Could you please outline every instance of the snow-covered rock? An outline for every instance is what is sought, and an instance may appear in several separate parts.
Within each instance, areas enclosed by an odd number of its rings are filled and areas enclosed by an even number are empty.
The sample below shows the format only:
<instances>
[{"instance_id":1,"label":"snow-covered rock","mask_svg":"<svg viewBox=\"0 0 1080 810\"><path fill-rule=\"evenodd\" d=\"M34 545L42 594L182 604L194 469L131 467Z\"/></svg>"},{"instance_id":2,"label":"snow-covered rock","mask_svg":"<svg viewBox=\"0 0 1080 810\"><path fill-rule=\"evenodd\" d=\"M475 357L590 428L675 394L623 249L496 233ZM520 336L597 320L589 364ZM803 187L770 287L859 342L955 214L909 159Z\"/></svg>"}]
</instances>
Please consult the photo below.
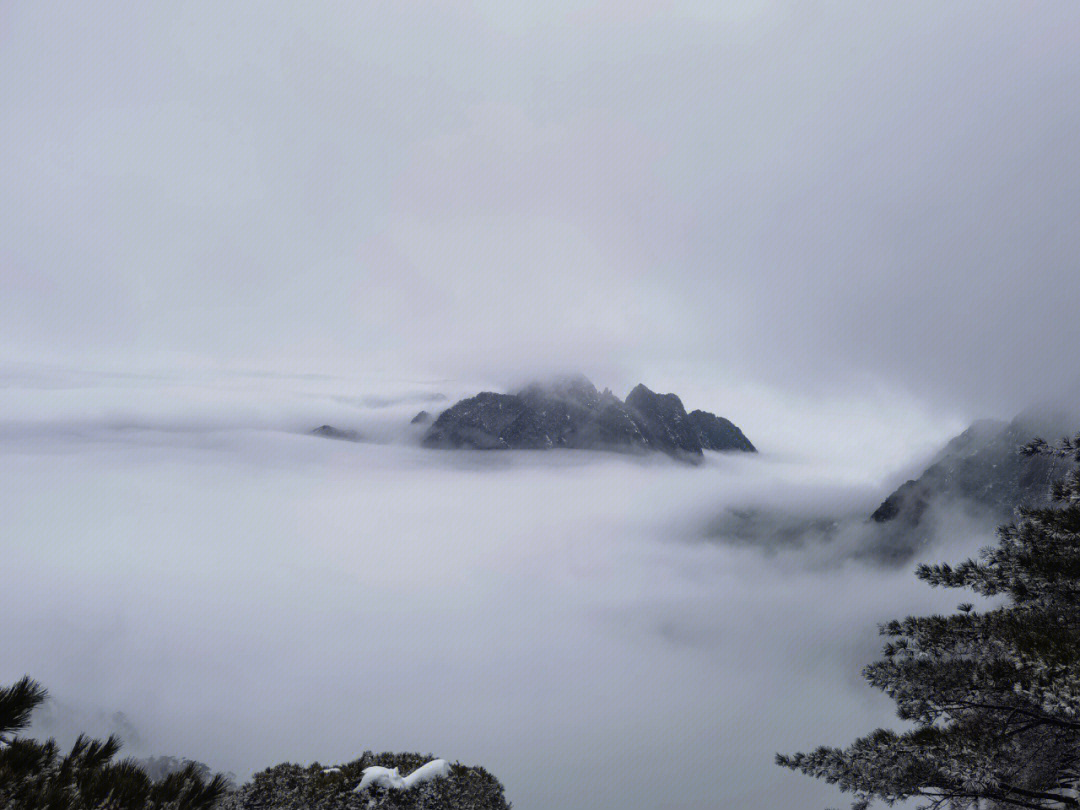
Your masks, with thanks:
<instances>
[{"instance_id":1,"label":"snow-covered rock","mask_svg":"<svg viewBox=\"0 0 1080 810\"><path fill-rule=\"evenodd\" d=\"M307 767L296 764L284 763L255 774L251 780L228 794L218 810L509 810L502 786L494 776L481 767L446 763L431 756L412 753L374 753L367 750L359 759L331 766L315 763ZM364 791L356 790L369 774L382 775L368 781ZM397 789L378 787L374 782L383 782L401 785Z\"/></svg>"},{"instance_id":2,"label":"snow-covered rock","mask_svg":"<svg viewBox=\"0 0 1080 810\"><path fill-rule=\"evenodd\" d=\"M363 770L363 777L353 792L363 792L373 787L383 787L391 789L404 789L404 779L400 776L398 768L388 768L380 766L369 766Z\"/></svg>"},{"instance_id":3,"label":"snow-covered rock","mask_svg":"<svg viewBox=\"0 0 1080 810\"><path fill-rule=\"evenodd\" d=\"M437 778L450 776L450 765L445 759L435 759L421 766L402 779L404 789L408 789L424 782L432 781Z\"/></svg>"},{"instance_id":4,"label":"snow-covered rock","mask_svg":"<svg viewBox=\"0 0 1080 810\"><path fill-rule=\"evenodd\" d=\"M403 778L400 774L398 768L388 768L380 766L370 766L363 769L363 777L353 792L363 792L374 787L381 787L397 790L407 790L419 784L433 780L437 778L449 776L450 772L449 763L443 759L436 759L425 763Z\"/></svg>"}]
</instances>

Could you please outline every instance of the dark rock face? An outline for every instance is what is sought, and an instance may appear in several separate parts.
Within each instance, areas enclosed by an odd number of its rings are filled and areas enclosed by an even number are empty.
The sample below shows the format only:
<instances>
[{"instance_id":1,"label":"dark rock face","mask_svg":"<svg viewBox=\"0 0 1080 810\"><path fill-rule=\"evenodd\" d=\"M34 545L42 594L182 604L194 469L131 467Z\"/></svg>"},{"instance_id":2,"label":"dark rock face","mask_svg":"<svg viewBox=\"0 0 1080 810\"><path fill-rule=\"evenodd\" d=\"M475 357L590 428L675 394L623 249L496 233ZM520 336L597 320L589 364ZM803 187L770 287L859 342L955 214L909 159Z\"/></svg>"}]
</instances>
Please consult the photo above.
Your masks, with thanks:
<instances>
[{"instance_id":1,"label":"dark rock face","mask_svg":"<svg viewBox=\"0 0 1080 810\"><path fill-rule=\"evenodd\" d=\"M544 429L541 417L518 396L488 392L461 401L442 413L429 430L423 441L424 446L436 448L509 449L544 449L552 446L552 441Z\"/></svg>"},{"instance_id":2,"label":"dark rock face","mask_svg":"<svg viewBox=\"0 0 1080 810\"><path fill-rule=\"evenodd\" d=\"M740 429L729 420L701 410L694 410L688 414L690 423L695 430L702 448L706 450L720 451L737 450L747 452L756 452L754 445L748 440Z\"/></svg>"},{"instance_id":3,"label":"dark rock face","mask_svg":"<svg viewBox=\"0 0 1080 810\"><path fill-rule=\"evenodd\" d=\"M971 511L980 511L1000 520L1008 519L1017 505L1038 506L1048 502L1050 484L1072 468L1071 461L1043 456L1022 456L1018 449L1039 435L1050 440L1075 428L1063 416L1023 414L1009 423L988 420L978 422L950 441L918 478L905 482L884 501L871 516L876 523L895 523L912 527L919 526L932 506L936 504L960 505Z\"/></svg>"},{"instance_id":4,"label":"dark rock face","mask_svg":"<svg viewBox=\"0 0 1080 810\"><path fill-rule=\"evenodd\" d=\"M599 395L593 385L583 377L557 381L548 386L533 384L515 394L537 417L542 430L549 439L551 447L580 447L587 443L586 435L590 432L590 424L599 401Z\"/></svg>"},{"instance_id":5,"label":"dark rock face","mask_svg":"<svg viewBox=\"0 0 1080 810\"><path fill-rule=\"evenodd\" d=\"M423 440L424 446L436 448L515 449L569 448L644 452L654 450L689 459L701 458L702 449L736 449L753 451L753 447L733 423L699 410L701 424L708 427L704 435L687 413L676 394L656 394L640 384L623 403L609 389L601 393L585 377L567 377L548 384L532 384L516 394L498 394L487 392L459 402L439 416Z\"/></svg>"},{"instance_id":6,"label":"dark rock face","mask_svg":"<svg viewBox=\"0 0 1080 810\"><path fill-rule=\"evenodd\" d=\"M600 394L592 383L583 377L572 377L547 385L533 384L517 394L525 404L537 413L544 431L551 441L551 446L575 449L604 449L643 450L647 448L647 442L639 426L626 406L608 390Z\"/></svg>"},{"instance_id":7,"label":"dark rock face","mask_svg":"<svg viewBox=\"0 0 1080 810\"><path fill-rule=\"evenodd\" d=\"M682 453L699 456L703 453L697 432L691 423L679 397L674 394L657 394L639 383L626 398L626 406L638 417L637 421L649 445L654 448L671 454Z\"/></svg>"},{"instance_id":8,"label":"dark rock face","mask_svg":"<svg viewBox=\"0 0 1080 810\"><path fill-rule=\"evenodd\" d=\"M411 424L426 424L432 421L432 415L427 410L422 410L414 416L410 421Z\"/></svg>"},{"instance_id":9,"label":"dark rock face","mask_svg":"<svg viewBox=\"0 0 1080 810\"><path fill-rule=\"evenodd\" d=\"M879 523L885 523L897 517L910 505L908 522L917 525L928 503L919 499L915 492L918 488L918 482L914 480L908 480L887 497L871 515L871 519Z\"/></svg>"},{"instance_id":10,"label":"dark rock face","mask_svg":"<svg viewBox=\"0 0 1080 810\"><path fill-rule=\"evenodd\" d=\"M591 446L605 448L634 448L645 449L649 446L640 424L628 407L606 388L600 398L594 425L595 437Z\"/></svg>"},{"instance_id":11,"label":"dark rock face","mask_svg":"<svg viewBox=\"0 0 1080 810\"><path fill-rule=\"evenodd\" d=\"M325 438L356 442L362 441L362 437L357 431L337 428L329 425L323 425L310 431L311 435Z\"/></svg>"},{"instance_id":12,"label":"dark rock face","mask_svg":"<svg viewBox=\"0 0 1080 810\"><path fill-rule=\"evenodd\" d=\"M221 810L355 810L362 808L393 808L399 810L509 810L503 787L495 777L483 768L453 763L449 775L402 791L377 788L359 795L353 791L363 777L362 770L371 765L399 768L402 775L406 775L434 757L415 754L374 754L366 751L359 759L329 770L316 763L306 767L295 764L282 764L255 774L251 781L226 796L220 805Z\"/></svg>"}]
</instances>

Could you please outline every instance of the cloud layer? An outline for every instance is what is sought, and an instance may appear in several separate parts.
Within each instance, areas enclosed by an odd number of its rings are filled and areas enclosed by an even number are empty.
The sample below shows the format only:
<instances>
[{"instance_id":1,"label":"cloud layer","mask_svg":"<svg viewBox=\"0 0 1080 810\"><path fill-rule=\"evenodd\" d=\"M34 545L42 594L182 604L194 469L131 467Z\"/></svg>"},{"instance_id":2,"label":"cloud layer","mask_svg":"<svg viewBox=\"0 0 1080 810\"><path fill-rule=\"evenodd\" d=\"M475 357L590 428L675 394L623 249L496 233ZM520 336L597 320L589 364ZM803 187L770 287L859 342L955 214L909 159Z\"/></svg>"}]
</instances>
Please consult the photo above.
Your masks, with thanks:
<instances>
[{"instance_id":1,"label":"cloud layer","mask_svg":"<svg viewBox=\"0 0 1080 810\"><path fill-rule=\"evenodd\" d=\"M58 359L126 365L217 364L341 372L380 369L430 376L503 376L553 368L635 375L680 364L686 375L737 380L801 395L874 381L968 412L1008 412L1057 387L1064 350L1080 339L1071 304L1080 290L1078 273L1080 70L1073 48L1080 21L1076 4L912 3L883 9L851 4L645 2L632 4L309 4L304 7L199 3L161 9L135 3L94 10L82 4L11 5L4 11L0 71L5 189L0 220L0 349L8 360Z\"/></svg>"},{"instance_id":2,"label":"cloud layer","mask_svg":"<svg viewBox=\"0 0 1080 810\"><path fill-rule=\"evenodd\" d=\"M0 428L0 506L9 538L0 572L0 684L29 673L47 683L59 700L42 733L122 730L132 753L191 756L242 776L278 761L347 761L366 749L415 750L482 764L500 777L516 807L800 807L833 802L831 790L775 768L772 752L843 740L893 717L887 702L859 682L856 672L877 650L874 621L952 605L956 595L931 592L903 570L860 565L814 543L765 556L747 537L727 538L717 521L731 507L863 518L884 494L872 481L879 459L811 461L772 453L714 456L694 468L659 455L641 458L581 451L482 453L426 451L408 443L339 443L303 434L318 413L386 439L401 431L431 391L341 398L335 381L228 378L216 382L37 375L35 384L11 381ZM967 550L963 533L944 551L950 558Z\"/></svg>"}]
</instances>

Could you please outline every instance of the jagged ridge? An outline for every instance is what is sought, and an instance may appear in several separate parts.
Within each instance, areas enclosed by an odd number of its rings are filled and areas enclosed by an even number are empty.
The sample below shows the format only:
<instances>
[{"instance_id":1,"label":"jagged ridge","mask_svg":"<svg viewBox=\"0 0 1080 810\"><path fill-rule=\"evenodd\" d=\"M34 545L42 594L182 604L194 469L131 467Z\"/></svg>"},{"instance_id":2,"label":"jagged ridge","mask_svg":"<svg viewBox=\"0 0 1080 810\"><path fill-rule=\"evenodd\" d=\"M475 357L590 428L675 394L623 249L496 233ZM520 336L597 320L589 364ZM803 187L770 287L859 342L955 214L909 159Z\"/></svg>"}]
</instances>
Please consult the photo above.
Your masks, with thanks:
<instances>
[{"instance_id":1,"label":"jagged ridge","mask_svg":"<svg viewBox=\"0 0 1080 810\"><path fill-rule=\"evenodd\" d=\"M622 401L606 388L601 394L587 378L576 376L545 384L533 384L514 394L486 392L461 400L438 416L422 441L429 448L506 449L540 449L557 448L638 451L657 450L680 458L700 458L703 450L756 452L754 447L738 427L726 419L698 410L688 414L677 394L659 394L640 384Z\"/></svg>"},{"instance_id":2,"label":"jagged ridge","mask_svg":"<svg viewBox=\"0 0 1080 810\"><path fill-rule=\"evenodd\" d=\"M1017 505L1033 506L1046 505L1051 482L1063 476L1072 464L1066 460L1041 455L1025 456L1019 452L1020 447L1038 436L1054 438L1075 428L1071 418L1058 414L1038 414L1030 412L1019 416L1010 422L987 420L977 422L949 442L919 477L905 482L886 498L870 517L877 523L895 523L918 526L933 503L952 503L987 512L999 519L1007 519Z\"/></svg>"}]
</instances>

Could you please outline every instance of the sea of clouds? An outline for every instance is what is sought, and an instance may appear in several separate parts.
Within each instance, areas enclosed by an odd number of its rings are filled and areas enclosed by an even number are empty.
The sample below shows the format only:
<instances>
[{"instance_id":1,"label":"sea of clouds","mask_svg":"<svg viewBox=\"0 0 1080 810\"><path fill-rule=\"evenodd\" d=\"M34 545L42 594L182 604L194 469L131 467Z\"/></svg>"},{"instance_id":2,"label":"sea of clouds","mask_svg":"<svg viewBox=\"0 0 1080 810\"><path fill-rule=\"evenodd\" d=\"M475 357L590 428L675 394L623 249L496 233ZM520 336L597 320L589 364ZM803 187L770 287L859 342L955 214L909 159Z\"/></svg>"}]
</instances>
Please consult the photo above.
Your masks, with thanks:
<instances>
[{"instance_id":1,"label":"sea of clouds","mask_svg":"<svg viewBox=\"0 0 1080 810\"><path fill-rule=\"evenodd\" d=\"M861 683L858 673L879 648L875 622L915 612L952 609L961 595L933 591L914 580L911 565L883 566L851 554L861 523L894 481L881 470L911 464L957 427L951 422L877 410L878 434L869 403L851 405L853 437L842 452L820 453L812 423L827 413L802 414L806 429L747 430L762 454L710 455L696 468L666 458L568 451L480 453L423 450L408 419L421 408L437 412L470 386L441 382L386 382L230 374L108 374L9 367L0 406L0 511L4 516L3 564L0 568L0 682L31 673L57 697L36 730L43 733L122 730L130 753L188 756L243 776L279 761L347 762L365 749L419 751L490 768L518 808L803 808L837 803L831 789L773 766L773 753L847 741L877 725L894 723L890 702ZM725 536L726 516L746 510L835 517L845 529L827 542L780 544ZM990 538L964 530L925 551L930 558L957 558ZM322 422L361 431L370 442L338 442L306 435ZM898 435L906 417L908 444L869 438ZM696 391L690 406L709 408L708 391ZM794 434L811 437L801 446L774 441Z\"/></svg>"}]
</instances>

